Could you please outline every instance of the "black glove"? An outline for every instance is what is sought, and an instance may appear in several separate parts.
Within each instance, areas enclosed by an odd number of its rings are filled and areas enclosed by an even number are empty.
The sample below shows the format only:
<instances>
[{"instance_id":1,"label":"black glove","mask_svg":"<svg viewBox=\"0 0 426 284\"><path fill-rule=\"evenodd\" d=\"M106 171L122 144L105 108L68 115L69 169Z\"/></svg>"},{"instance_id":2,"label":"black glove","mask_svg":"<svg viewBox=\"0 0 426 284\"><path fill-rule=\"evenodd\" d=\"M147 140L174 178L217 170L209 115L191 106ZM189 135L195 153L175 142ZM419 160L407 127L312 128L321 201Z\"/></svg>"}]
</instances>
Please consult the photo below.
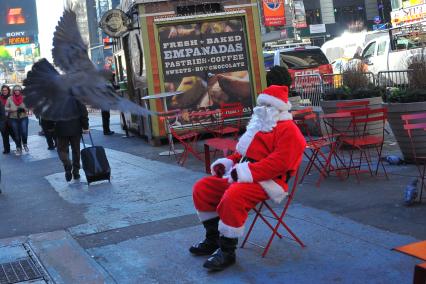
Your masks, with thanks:
<instances>
[{"instance_id":1,"label":"black glove","mask_svg":"<svg viewBox=\"0 0 426 284\"><path fill-rule=\"evenodd\" d=\"M213 171L214 171L216 176L220 178L222 178L225 173L225 166L222 164L218 164L213 167Z\"/></svg>"},{"instance_id":2,"label":"black glove","mask_svg":"<svg viewBox=\"0 0 426 284\"><path fill-rule=\"evenodd\" d=\"M236 168L234 168L231 172L231 176L234 181L237 182L238 180L238 174Z\"/></svg>"}]
</instances>

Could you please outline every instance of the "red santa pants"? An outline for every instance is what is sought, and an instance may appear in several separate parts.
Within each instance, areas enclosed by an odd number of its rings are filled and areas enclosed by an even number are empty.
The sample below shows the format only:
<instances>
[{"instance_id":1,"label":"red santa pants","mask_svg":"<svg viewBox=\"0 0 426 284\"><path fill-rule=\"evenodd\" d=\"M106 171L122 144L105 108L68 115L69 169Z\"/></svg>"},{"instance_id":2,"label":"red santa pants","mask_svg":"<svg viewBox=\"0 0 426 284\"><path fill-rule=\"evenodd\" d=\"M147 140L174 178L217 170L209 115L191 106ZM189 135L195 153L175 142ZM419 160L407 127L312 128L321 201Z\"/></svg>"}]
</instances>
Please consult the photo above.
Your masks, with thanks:
<instances>
[{"instance_id":1,"label":"red santa pants","mask_svg":"<svg viewBox=\"0 0 426 284\"><path fill-rule=\"evenodd\" d=\"M260 202L269 199L268 195L258 183L236 183L229 184L227 179L213 176L209 176L201 179L193 186L193 201L201 221L204 221L218 216L220 217L219 230L225 237L234 238L243 236L244 232L244 224L248 216L248 212Z\"/></svg>"}]
</instances>

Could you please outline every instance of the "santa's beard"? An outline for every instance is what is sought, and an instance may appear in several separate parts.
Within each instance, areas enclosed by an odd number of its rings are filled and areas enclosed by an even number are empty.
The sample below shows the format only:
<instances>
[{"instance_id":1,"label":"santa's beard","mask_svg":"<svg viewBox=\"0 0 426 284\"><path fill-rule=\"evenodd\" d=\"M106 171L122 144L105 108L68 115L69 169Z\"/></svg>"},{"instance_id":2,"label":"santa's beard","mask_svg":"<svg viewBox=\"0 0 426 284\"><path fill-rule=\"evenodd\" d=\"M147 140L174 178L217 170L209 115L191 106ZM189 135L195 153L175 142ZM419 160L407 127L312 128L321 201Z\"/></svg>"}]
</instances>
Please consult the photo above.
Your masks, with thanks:
<instances>
[{"instance_id":1,"label":"santa's beard","mask_svg":"<svg viewBox=\"0 0 426 284\"><path fill-rule=\"evenodd\" d=\"M274 107L258 106L253 109L253 114L249 123L248 123L246 132L240 138L236 148L239 153L245 155L247 150L255 136L257 132L271 132L276 125L280 117L280 111Z\"/></svg>"},{"instance_id":2,"label":"santa's beard","mask_svg":"<svg viewBox=\"0 0 426 284\"><path fill-rule=\"evenodd\" d=\"M251 119L247 127L247 131L253 131L270 132L276 126L279 119L280 111L274 107L258 106L253 109L253 114Z\"/></svg>"}]
</instances>

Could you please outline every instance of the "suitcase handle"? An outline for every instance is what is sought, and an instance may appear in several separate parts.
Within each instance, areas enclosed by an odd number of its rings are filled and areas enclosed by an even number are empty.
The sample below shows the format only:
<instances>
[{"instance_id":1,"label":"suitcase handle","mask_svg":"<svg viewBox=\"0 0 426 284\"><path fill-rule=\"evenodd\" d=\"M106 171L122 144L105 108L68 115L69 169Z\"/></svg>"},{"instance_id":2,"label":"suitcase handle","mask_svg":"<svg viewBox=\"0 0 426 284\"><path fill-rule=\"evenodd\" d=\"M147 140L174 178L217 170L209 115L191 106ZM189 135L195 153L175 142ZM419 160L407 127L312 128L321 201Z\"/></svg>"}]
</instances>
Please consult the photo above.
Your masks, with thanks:
<instances>
[{"instance_id":1,"label":"suitcase handle","mask_svg":"<svg viewBox=\"0 0 426 284\"><path fill-rule=\"evenodd\" d=\"M81 137L81 138L84 148L86 148L86 145L84 139L84 132ZM94 146L94 145L93 141L92 136L90 131L88 132L92 146Z\"/></svg>"}]
</instances>

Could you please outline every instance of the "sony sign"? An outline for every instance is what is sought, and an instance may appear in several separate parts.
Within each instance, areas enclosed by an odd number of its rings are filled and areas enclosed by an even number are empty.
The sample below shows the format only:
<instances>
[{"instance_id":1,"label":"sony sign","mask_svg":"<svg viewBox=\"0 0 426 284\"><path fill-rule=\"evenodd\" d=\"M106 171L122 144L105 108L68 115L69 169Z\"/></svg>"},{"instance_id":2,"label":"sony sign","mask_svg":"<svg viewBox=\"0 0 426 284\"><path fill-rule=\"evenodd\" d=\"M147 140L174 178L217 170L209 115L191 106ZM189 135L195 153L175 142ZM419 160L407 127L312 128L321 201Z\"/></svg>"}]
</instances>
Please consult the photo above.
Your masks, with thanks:
<instances>
[{"instance_id":1,"label":"sony sign","mask_svg":"<svg viewBox=\"0 0 426 284\"><path fill-rule=\"evenodd\" d=\"M24 31L20 31L18 32L8 32L6 33L6 37L18 37L25 36L26 34L26 32Z\"/></svg>"}]
</instances>

